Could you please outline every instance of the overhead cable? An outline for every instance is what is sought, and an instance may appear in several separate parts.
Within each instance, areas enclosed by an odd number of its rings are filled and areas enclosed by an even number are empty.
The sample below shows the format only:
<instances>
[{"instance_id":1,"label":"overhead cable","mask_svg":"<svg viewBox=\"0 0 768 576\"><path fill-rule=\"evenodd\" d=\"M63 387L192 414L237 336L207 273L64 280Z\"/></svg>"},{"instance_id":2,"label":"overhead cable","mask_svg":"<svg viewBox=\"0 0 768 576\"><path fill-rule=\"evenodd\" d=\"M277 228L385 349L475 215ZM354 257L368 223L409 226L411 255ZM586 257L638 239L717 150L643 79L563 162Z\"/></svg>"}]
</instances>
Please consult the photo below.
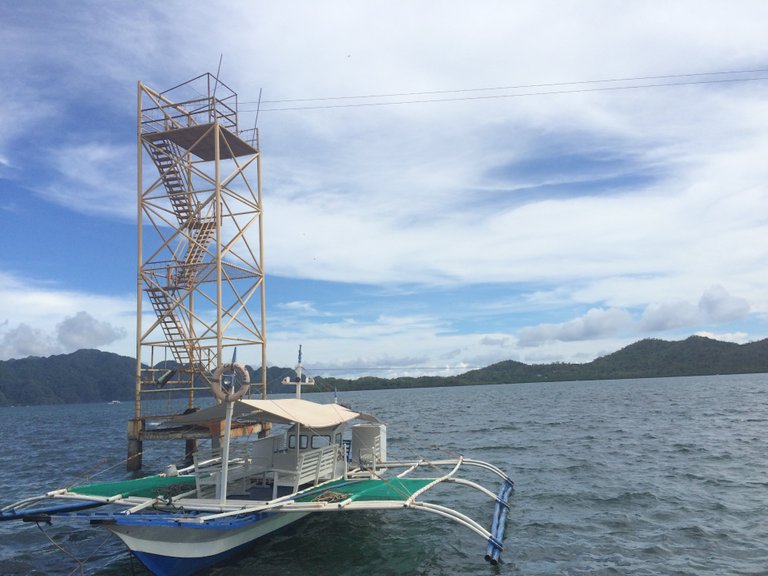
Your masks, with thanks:
<instances>
[{"instance_id":1,"label":"overhead cable","mask_svg":"<svg viewBox=\"0 0 768 576\"><path fill-rule=\"evenodd\" d=\"M748 70L679 74L549 83L465 89L376 94L307 98L298 98L261 101L261 112L365 107L496 99L591 92L628 90L667 87L759 81L768 80L768 75L735 77L739 75L768 73L768 68ZM533 91L499 94L487 94L477 95L478 92L494 92L504 90L529 90L542 89ZM404 98L400 100L389 100L378 102L354 102L354 100L370 100L383 98ZM262 107L272 104L299 104L295 106ZM631 82L633 84L592 86L596 84L615 84L620 82ZM654 80L678 80L687 79L682 81L648 82ZM256 102L244 102L240 104L252 104ZM342 103L331 102L347 101ZM556 90L550 88L562 88Z\"/></svg>"}]
</instances>

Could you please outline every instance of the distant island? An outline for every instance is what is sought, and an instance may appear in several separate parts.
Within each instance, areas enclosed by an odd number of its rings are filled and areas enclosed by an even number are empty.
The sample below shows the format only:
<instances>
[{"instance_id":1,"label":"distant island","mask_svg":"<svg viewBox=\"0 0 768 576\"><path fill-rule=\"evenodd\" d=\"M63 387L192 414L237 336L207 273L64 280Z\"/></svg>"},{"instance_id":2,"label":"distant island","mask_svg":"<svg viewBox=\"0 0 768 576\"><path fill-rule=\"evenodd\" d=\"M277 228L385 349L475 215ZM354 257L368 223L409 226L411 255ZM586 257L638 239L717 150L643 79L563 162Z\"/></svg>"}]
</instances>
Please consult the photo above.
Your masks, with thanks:
<instances>
[{"instance_id":1,"label":"distant island","mask_svg":"<svg viewBox=\"0 0 768 576\"><path fill-rule=\"evenodd\" d=\"M687 376L752 373L768 373L768 339L740 345L699 336L692 336L682 341L666 341L658 339L644 339L615 352L586 363L527 364L509 360L454 376L430 376L393 378L363 377L353 380L317 376L315 391L340 390L360 390L539 382ZM0 361L0 406L17 405L103 402L115 400L132 400L134 396L135 359L97 350L80 350L71 354ZM286 393L279 383L285 375L294 374L290 368L268 367L268 393ZM260 369L250 368L253 383L261 380Z\"/></svg>"},{"instance_id":2,"label":"distant island","mask_svg":"<svg viewBox=\"0 0 768 576\"><path fill-rule=\"evenodd\" d=\"M567 363L529 364L508 360L451 377L432 376L404 377L390 379L367 377L351 380L331 378L316 378L317 382L333 389L346 390L470 385L641 378L753 373L768 373L768 339L740 345L699 336L692 336L682 341L666 341L659 339L644 339L615 352L586 363Z\"/></svg>"}]
</instances>

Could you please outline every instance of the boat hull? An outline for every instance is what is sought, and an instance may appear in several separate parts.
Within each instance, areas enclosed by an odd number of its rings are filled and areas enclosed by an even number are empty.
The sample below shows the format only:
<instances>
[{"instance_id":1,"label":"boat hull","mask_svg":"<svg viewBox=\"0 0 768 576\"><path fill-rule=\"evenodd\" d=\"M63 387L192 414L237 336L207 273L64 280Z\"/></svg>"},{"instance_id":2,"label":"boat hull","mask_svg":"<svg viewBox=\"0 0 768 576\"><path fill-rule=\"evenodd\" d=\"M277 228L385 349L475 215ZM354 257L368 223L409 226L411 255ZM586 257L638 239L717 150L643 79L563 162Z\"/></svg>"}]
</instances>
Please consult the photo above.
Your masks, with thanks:
<instances>
[{"instance_id":1,"label":"boat hull","mask_svg":"<svg viewBox=\"0 0 768 576\"><path fill-rule=\"evenodd\" d=\"M257 539L283 528L303 518L309 513L272 513L251 514L238 518L229 518L214 522L188 523L169 522L161 518L128 517L125 521L105 526L115 534L152 573L158 576L190 576L242 553Z\"/></svg>"}]
</instances>

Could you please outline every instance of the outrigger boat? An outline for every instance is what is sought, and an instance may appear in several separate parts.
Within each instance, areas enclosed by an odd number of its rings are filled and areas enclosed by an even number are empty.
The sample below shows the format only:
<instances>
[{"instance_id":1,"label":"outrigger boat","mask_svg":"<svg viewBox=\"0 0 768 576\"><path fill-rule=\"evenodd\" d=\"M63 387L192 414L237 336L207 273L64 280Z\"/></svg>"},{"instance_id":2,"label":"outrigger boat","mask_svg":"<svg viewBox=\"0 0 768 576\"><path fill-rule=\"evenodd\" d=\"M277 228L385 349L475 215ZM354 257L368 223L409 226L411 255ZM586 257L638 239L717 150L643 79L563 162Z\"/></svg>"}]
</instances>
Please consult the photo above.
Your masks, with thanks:
<instances>
[{"instance_id":1,"label":"outrigger boat","mask_svg":"<svg viewBox=\"0 0 768 576\"><path fill-rule=\"evenodd\" d=\"M493 464L462 457L438 460L388 460L386 426L373 416L336 404L321 404L300 398L303 380L299 367L297 379L286 382L296 385L297 397L268 400L246 400L247 382L236 391L225 383L213 391L222 402L211 407L173 418L169 423L175 426L200 426L210 422L227 422L221 447L196 453L193 465L178 469L172 464L161 474L126 481L70 486L0 508L0 520L50 522L53 517L99 525L114 533L152 573L164 576L187 576L228 560L249 548L257 539L297 521L309 514L366 510L415 510L433 513L468 528L486 541L485 560L495 565L500 559L512 480ZM478 491L496 503L489 528L457 510L425 499L436 486L450 483ZM232 426L269 422L270 435L253 439L231 437ZM467 469L480 469L502 481L497 493L460 474ZM248 374L242 365L230 364L225 367L233 376Z\"/></svg>"},{"instance_id":2,"label":"outrigger boat","mask_svg":"<svg viewBox=\"0 0 768 576\"><path fill-rule=\"evenodd\" d=\"M208 382L218 404L168 419L165 425L187 429L193 439L198 428L210 432L211 449L196 451L192 464L179 468L170 464L162 474L124 481L68 486L0 508L0 520L50 522L54 517L98 525L114 533L151 572L165 576L184 576L196 573L239 554L259 538L315 513L402 509L429 512L463 525L486 541L485 559L496 564L500 558L512 480L493 464L461 457L437 460L388 460L386 426L374 417L338 404L322 404L301 399L301 387L312 383L302 373L300 356L297 377L285 383L296 386L296 398L266 399L263 269L245 232L252 226L260 247L261 177L254 188L245 181L245 169L253 166L260 175L258 139L244 140L237 121L237 95L209 73L161 93L139 83L138 131L139 277L138 320L142 320L143 293L150 300L157 320L137 330L137 398L172 381L176 368L156 378L154 369L142 372L141 351L170 350L187 377L188 387L178 388L193 396L196 380ZM495 503L489 528L461 512L427 499L437 486L448 484L477 491ZM235 342L262 346L262 399L249 399L249 372L234 360L219 366L225 346L236 346ZM494 475L502 484L497 494L462 473L470 469ZM129 424L129 461L137 456L139 409ZM245 306L257 291L261 296L261 327ZM159 172L144 184L143 156L148 156ZM193 302L214 304L216 314L194 310ZM243 335L225 340L225 327L243 330ZM241 435L249 430L261 430L252 437Z\"/></svg>"}]
</instances>

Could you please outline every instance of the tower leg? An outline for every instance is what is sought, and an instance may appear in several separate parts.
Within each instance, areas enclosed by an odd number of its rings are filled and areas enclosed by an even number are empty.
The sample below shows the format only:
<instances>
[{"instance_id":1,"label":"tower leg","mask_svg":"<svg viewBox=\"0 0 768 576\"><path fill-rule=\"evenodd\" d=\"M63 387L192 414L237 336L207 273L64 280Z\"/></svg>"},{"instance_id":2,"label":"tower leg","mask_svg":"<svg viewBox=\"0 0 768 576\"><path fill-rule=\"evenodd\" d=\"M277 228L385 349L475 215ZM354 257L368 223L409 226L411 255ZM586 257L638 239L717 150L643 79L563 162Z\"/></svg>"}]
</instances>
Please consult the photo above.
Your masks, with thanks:
<instances>
[{"instance_id":1,"label":"tower leg","mask_svg":"<svg viewBox=\"0 0 768 576\"><path fill-rule=\"evenodd\" d=\"M185 444L185 449L184 462L185 466L193 465L193 459L195 454L197 450L197 444L196 439L186 439Z\"/></svg>"},{"instance_id":2,"label":"tower leg","mask_svg":"<svg viewBox=\"0 0 768 576\"><path fill-rule=\"evenodd\" d=\"M142 461L143 443L141 439L141 434L143 427L143 420L139 419L131 419L128 423L128 446L127 471L139 471L142 467Z\"/></svg>"}]
</instances>

